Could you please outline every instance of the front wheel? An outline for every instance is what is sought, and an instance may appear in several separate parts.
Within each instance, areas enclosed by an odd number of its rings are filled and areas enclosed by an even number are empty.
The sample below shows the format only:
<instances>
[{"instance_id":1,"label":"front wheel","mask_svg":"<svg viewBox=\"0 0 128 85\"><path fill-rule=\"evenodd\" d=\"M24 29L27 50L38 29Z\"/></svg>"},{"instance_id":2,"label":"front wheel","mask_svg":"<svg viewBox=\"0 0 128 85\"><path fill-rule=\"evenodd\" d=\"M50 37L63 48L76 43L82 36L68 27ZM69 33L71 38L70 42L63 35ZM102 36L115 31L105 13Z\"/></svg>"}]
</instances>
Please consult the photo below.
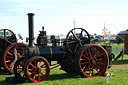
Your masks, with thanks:
<instances>
[{"instance_id":1,"label":"front wheel","mask_svg":"<svg viewBox=\"0 0 128 85\"><path fill-rule=\"evenodd\" d=\"M107 68L108 64L108 56L106 52L103 47L102 47L98 45L90 45L89 44L82 46L77 52L75 58L75 63L77 72L83 77L91 77L100 76L104 74Z\"/></svg>"},{"instance_id":2,"label":"front wheel","mask_svg":"<svg viewBox=\"0 0 128 85\"><path fill-rule=\"evenodd\" d=\"M39 82L45 80L48 76L50 72L50 67L48 61L43 57L38 56L34 56L28 60L25 64L24 73L25 73L25 77L31 82Z\"/></svg>"},{"instance_id":3,"label":"front wheel","mask_svg":"<svg viewBox=\"0 0 128 85\"><path fill-rule=\"evenodd\" d=\"M20 58L15 62L14 67L14 73L15 75L19 75L24 78L25 78L24 71L25 58L26 57L22 57Z\"/></svg>"}]
</instances>

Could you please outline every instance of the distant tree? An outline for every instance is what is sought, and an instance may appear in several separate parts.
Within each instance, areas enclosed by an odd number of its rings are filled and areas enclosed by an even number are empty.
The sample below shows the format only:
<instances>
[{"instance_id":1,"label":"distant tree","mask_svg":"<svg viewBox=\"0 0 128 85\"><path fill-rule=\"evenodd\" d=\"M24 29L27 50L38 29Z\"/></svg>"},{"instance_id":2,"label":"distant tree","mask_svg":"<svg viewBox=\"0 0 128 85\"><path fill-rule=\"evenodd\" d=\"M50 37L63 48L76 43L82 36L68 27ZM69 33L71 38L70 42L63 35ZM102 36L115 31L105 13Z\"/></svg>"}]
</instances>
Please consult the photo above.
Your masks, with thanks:
<instances>
[{"instance_id":1,"label":"distant tree","mask_svg":"<svg viewBox=\"0 0 128 85\"><path fill-rule=\"evenodd\" d=\"M117 44L123 43L125 41L118 35L116 38Z\"/></svg>"}]
</instances>

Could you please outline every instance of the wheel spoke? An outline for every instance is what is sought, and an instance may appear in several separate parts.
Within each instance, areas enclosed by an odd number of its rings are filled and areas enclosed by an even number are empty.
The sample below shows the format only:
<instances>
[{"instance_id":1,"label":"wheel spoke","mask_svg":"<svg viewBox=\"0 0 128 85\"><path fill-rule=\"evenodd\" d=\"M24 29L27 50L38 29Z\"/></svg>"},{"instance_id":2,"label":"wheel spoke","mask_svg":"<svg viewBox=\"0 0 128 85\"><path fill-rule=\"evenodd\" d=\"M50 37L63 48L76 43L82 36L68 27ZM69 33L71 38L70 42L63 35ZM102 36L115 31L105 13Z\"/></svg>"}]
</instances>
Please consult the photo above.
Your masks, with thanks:
<instances>
[{"instance_id":1,"label":"wheel spoke","mask_svg":"<svg viewBox=\"0 0 128 85\"><path fill-rule=\"evenodd\" d=\"M101 65L105 65L105 63L96 62L96 63Z\"/></svg>"},{"instance_id":2,"label":"wheel spoke","mask_svg":"<svg viewBox=\"0 0 128 85\"><path fill-rule=\"evenodd\" d=\"M7 53L12 56L14 55L8 51Z\"/></svg>"},{"instance_id":3,"label":"wheel spoke","mask_svg":"<svg viewBox=\"0 0 128 85\"><path fill-rule=\"evenodd\" d=\"M84 55L82 55L83 57L89 60L89 58Z\"/></svg>"},{"instance_id":4,"label":"wheel spoke","mask_svg":"<svg viewBox=\"0 0 128 85\"><path fill-rule=\"evenodd\" d=\"M32 79L35 79L35 73L34 72L29 75Z\"/></svg>"},{"instance_id":5,"label":"wheel spoke","mask_svg":"<svg viewBox=\"0 0 128 85\"><path fill-rule=\"evenodd\" d=\"M80 64L84 65L82 64L88 64L90 62L85 62Z\"/></svg>"},{"instance_id":6,"label":"wheel spoke","mask_svg":"<svg viewBox=\"0 0 128 85\"><path fill-rule=\"evenodd\" d=\"M102 53L98 55L95 57L100 57L104 54Z\"/></svg>"},{"instance_id":7,"label":"wheel spoke","mask_svg":"<svg viewBox=\"0 0 128 85\"><path fill-rule=\"evenodd\" d=\"M87 60L85 59L79 59L82 61L86 61L87 63Z\"/></svg>"},{"instance_id":8,"label":"wheel spoke","mask_svg":"<svg viewBox=\"0 0 128 85\"><path fill-rule=\"evenodd\" d=\"M89 58L87 50L85 50L86 53Z\"/></svg>"},{"instance_id":9,"label":"wheel spoke","mask_svg":"<svg viewBox=\"0 0 128 85\"><path fill-rule=\"evenodd\" d=\"M95 59L98 52L97 49L94 55Z\"/></svg>"},{"instance_id":10,"label":"wheel spoke","mask_svg":"<svg viewBox=\"0 0 128 85\"><path fill-rule=\"evenodd\" d=\"M95 64L97 68L101 69L101 67L100 67L96 64Z\"/></svg>"},{"instance_id":11,"label":"wheel spoke","mask_svg":"<svg viewBox=\"0 0 128 85\"><path fill-rule=\"evenodd\" d=\"M6 56L6 58L8 58L15 59L15 58L10 56Z\"/></svg>"},{"instance_id":12,"label":"wheel spoke","mask_svg":"<svg viewBox=\"0 0 128 85\"><path fill-rule=\"evenodd\" d=\"M8 63L14 60L7 60L6 63Z\"/></svg>"},{"instance_id":13,"label":"wheel spoke","mask_svg":"<svg viewBox=\"0 0 128 85\"><path fill-rule=\"evenodd\" d=\"M19 53L22 54L23 54L25 50L25 48L23 48L23 50Z\"/></svg>"},{"instance_id":14,"label":"wheel spoke","mask_svg":"<svg viewBox=\"0 0 128 85\"><path fill-rule=\"evenodd\" d=\"M39 67L41 68L45 66L46 65L44 64Z\"/></svg>"},{"instance_id":15,"label":"wheel spoke","mask_svg":"<svg viewBox=\"0 0 128 85\"><path fill-rule=\"evenodd\" d=\"M71 33L72 33L76 41L77 39L78 41L78 39L74 33L73 34L73 30Z\"/></svg>"},{"instance_id":16,"label":"wheel spoke","mask_svg":"<svg viewBox=\"0 0 128 85\"><path fill-rule=\"evenodd\" d=\"M34 72L33 76L34 74L33 79L35 79L36 75L35 77L36 74Z\"/></svg>"},{"instance_id":17,"label":"wheel spoke","mask_svg":"<svg viewBox=\"0 0 128 85\"><path fill-rule=\"evenodd\" d=\"M82 69L84 72L85 67L86 69L86 64Z\"/></svg>"},{"instance_id":18,"label":"wheel spoke","mask_svg":"<svg viewBox=\"0 0 128 85\"><path fill-rule=\"evenodd\" d=\"M92 77L93 75L93 71L94 67L93 69L94 65L92 65Z\"/></svg>"},{"instance_id":19,"label":"wheel spoke","mask_svg":"<svg viewBox=\"0 0 128 85\"><path fill-rule=\"evenodd\" d=\"M46 69L41 69L41 71L46 71Z\"/></svg>"},{"instance_id":20,"label":"wheel spoke","mask_svg":"<svg viewBox=\"0 0 128 85\"><path fill-rule=\"evenodd\" d=\"M37 67L35 66L34 66L31 62L30 64L31 66L35 68Z\"/></svg>"},{"instance_id":21,"label":"wheel spoke","mask_svg":"<svg viewBox=\"0 0 128 85\"><path fill-rule=\"evenodd\" d=\"M36 74L34 72L29 75L32 79L32 75L34 77L33 75Z\"/></svg>"},{"instance_id":22,"label":"wheel spoke","mask_svg":"<svg viewBox=\"0 0 128 85\"><path fill-rule=\"evenodd\" d=\"M89 49L90 58L92 58L92 55L89 48L88 51Z\"/></svg>"},{"instance_id":23,"label":"wheel spoke","mask_svg":"<svg viewBox=\"0 0 128 85\"><path fill-rule=\"evenodd\" d=\"M12 67L12 63L6 63L8 67Z\"/></svg>"},{"instance_id":24,"label":"wheel spoke","mask_svg":"<svg viewBox=\"0 0 128 85\"><path fill-rule=\"evenodd\" d=\"M82 34L84 30L82 28L80 35L82 38Z\"/></svg>"},{"instance_id":25,"label":"wheel spoke","mask_svg":"<svg viewBox=\"0 0 128 85\"><path fill-rule=\"evenodd\" d=\"M18 73L17 71L18 74L23 72L23 66L22 68L18 67L17 69Z\"/></svg>"},{"instance_id":26,"label":"wheel spoke","mask_svg":"<svg viewBox=\"0 0 128 85\"><path fill-rule=\"evenodd\" d=\"M18 72L20 75L20 73L24 73L23 69L22 71Z\"/></svg>"},{"instance_id":27,"label":"wheel spoke","mask_svg":"<svg viewBox=\"0 0 128 85\"><path fill-rule=\"evenodd\" d=\"M67 42L68 44L72 43L76 43L76 41L69 41Z\"/></svg>"},{"instance_id":28,"label":"wheel spoke","mask_svg":"<svg viewBox=\"0 0 128 85\"><path fill-rule=\"evenodd\" d=\"M40 59L39 66L40 68L41 66L41 61Z\"/></svg>"},{"instance_id":29,"label":"wheel spoke","mask_svg":"<svg viewBox=\"0 0 128 85\"><path fill-rule=\"evenodd\" d=\"M39 73L43 76L45 75L43 73Z\"/></svg>"},{"instance_id":30,"label":"wheel spoke","mask_svg":"<svg viewBox=\"0 0 128 85\"><path fill-rule=\"evenodd\" d=\"M78 43L75 48L74 52L76 52L78 47Z\"/></svg>"},{"instance_id":31,"label":"wheel spoke","mask_svg":"<svg viewBox=\"0 0 128 85\"><path fill-rule=\"evenodd\" d=\"M40 73L38 73L39 81L41 80Z\"/></svg>"},{"instance_id":32,"label":"wheel spoke","mask_svg":"<svg viewBox=\"0 0 128 85\"><path fill-rule=\"evenodd\" d=\"M100 72L98 70L95 66L94 68L97 72L98 73Z\"/></svg>"},{"instance_id":33,"label":"wheel spoke","mask_svg":"<svg viewBox=\"0 0 128 85\"><path fill-rule=\"evenodd\" d=\"M34 71L34 69L30 68L32 69L28 69L28 71Z\"/></svg>"},{"instance_id":34,"label":"wheel spoke","mask_svg":"<svg viewBox=\"0 0 128 85\"><path fill-rule=\"evenodd\" d=\"M98 60L97 58L97 61L101 61L102 59L103 58L99 58Z\"/></svg>"},{"instance_id":35,"label":"wheel spoke","mask_svg":"<svg viewBox=\"0 0 128 85\"><path fill-rule=\"evenodd\" d=\"M80 41L79 45L82 46L82 43Z\"/></svg>"},{"instance_id":36,"label":"wheel spoke","mask_svg":"<svg viewBox=\"0 0 128 85\"><path fill-rule=\"evenodd\" d=\"M84 72L86 72L90 67L90 65L88 65Z\"/></svg>"},{"instance_id":37,"label":"wheel spoke","mask_svg":"<svg viewBox=\"0 0 128 85\"><path fill-rule=\"evenodd\" d=\"M92 48L93 52L92 50L92 56L96 50L97 53L96 48Z\"/></svg>"}]
</instances>

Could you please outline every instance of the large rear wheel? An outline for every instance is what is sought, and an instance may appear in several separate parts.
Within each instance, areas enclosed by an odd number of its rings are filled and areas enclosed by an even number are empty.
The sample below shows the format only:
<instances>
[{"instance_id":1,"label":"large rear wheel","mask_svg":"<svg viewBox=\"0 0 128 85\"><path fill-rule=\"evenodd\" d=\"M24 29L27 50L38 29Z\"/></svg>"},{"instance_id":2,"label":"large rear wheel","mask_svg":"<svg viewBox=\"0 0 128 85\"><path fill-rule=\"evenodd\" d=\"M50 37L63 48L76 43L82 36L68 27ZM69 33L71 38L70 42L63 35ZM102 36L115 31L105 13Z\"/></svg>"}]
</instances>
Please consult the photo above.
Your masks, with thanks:
<instances>
[{"instance_id":1,"label":"large rear wheel","mask_svg":"<svg viewBox=\"0 0 128 85\"><path fill-rule=\"evenodd\" d=\"M24 55L24 50L25 52L26 45L22 43L14 43L12 44L6 48L6 49L2 58L2 65L4 69L10 73L14 73L13 69L14 67L15 62L21 57Z\"/></svg>"},{"instance_id":2,"label":"large rear wheel","mask_svg":"<svg viewBox=\"0 0 128 85\"><path fill-rule=\"evenodd\" d=\"M108 55L104 49L104 48L98 45L90 45L89 44L82 46L77 52L75 57L75 61L76 69L81 76L84 77L91 77L100 76L104 74L107 68L108 64Z\"/></svg>"}]
</instances>

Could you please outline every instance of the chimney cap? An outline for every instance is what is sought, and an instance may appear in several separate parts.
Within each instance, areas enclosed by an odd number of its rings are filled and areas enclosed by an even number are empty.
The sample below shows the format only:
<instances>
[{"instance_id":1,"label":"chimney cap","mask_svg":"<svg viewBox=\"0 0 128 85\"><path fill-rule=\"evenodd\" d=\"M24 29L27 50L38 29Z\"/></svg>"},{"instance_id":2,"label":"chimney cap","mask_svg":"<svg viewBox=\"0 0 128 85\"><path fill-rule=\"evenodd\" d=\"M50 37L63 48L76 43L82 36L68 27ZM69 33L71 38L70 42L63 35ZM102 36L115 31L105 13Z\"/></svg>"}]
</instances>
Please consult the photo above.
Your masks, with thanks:
<instances>
[{"instance_id":1,"label":"chimney cap","mask_svg":"<svg viewBox=\"0 0 128 85\"><path fill-rule=\"evenodd\" d=\"M29 13L26 15L34 15L34 13Z\"/></svg>"}]
</instances>

